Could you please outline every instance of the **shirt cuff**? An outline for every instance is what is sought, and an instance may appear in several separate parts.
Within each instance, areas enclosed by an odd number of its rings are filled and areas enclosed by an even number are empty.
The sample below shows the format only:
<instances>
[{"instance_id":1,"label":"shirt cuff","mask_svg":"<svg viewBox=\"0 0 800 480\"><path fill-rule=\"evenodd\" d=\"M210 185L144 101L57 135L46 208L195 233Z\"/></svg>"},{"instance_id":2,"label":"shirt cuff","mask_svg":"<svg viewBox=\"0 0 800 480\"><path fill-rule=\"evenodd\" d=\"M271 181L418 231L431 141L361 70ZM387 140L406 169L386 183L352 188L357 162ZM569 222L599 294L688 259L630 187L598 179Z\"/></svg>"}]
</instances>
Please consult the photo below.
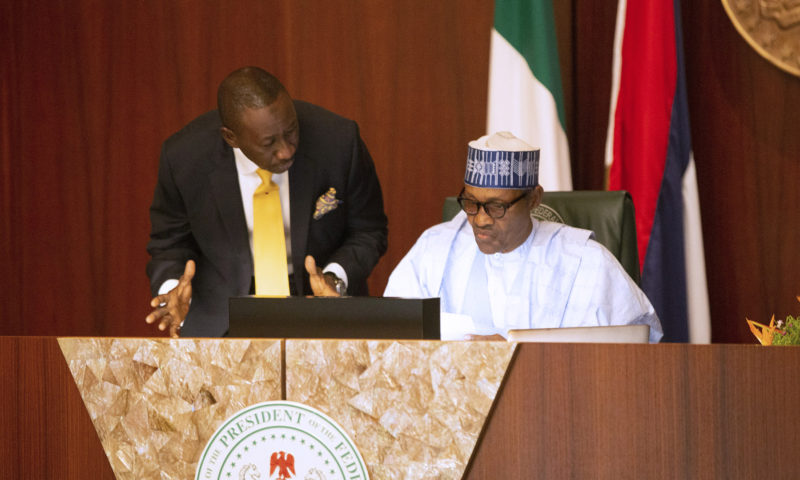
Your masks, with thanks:
<instances>
[{"instance_id":1,"label":"shirt cuff","mask_svg":"<svg viewBox=\"0 0 800 480\"><path fill-rule=\"evenodd\" d=\"M347 275L341 265L337 263L329 263L323 270L323 274L329 272L334 274L343 281L346 288L348 285L348 280Z\"/></svg>"},{"instance_id":2,"label":"shirt cuff","mask_svg":"<svg viewBox=\"0 0 800 480\"><path fill-rule=\"evenodd\" d=\"M158 295L162 295L170 291L176 287L179 283L179 280L175 279L169 279L162 283L162 284L158 291Z\"/></svg>"}]
</instances>

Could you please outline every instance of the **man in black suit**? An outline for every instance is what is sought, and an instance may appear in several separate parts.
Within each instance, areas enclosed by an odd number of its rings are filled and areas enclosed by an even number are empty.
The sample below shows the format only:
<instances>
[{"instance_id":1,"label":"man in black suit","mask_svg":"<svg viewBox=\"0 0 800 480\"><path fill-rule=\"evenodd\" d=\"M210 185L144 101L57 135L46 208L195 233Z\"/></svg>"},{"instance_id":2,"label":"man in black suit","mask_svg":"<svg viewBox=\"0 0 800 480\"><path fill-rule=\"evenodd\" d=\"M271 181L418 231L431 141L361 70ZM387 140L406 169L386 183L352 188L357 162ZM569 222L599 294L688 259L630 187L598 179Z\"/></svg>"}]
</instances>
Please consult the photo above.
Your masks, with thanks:
<instances>
[{"instance_id":1,"label":"man in black suit","mask_svg":"<svg viewBox=\"0 0 800 480\"><path fill-rule=\"evenodd\" d=\"M175 337L180 333L185 336L222 336L228 329L228 298L253 293L252 218L252 195L259 182L257 167L273 172L273 180L280 186L285 228L291 294L321 294L346 291L350 295L367 295L366 279L387 247L387 221L375 168L356 123L312 104L292 99L276 77L256 67L246 67L229 74L218 89L218 109L200 116L164 142L150 215L152 228L147 250L152 257L147 267L153 295L151 313L146 320Z\"/></svg>"}]
</instances>

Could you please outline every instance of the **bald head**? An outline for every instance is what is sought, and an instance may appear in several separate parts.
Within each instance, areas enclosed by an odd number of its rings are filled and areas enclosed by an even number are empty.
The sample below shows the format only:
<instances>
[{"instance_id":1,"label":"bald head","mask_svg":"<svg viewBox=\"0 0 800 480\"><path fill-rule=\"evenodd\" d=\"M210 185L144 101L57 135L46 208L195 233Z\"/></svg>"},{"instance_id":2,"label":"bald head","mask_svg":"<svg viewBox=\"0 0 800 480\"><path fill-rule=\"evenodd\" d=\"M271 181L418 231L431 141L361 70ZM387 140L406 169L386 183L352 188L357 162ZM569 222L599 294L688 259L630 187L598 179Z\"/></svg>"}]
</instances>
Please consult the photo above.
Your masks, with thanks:
<instances>
[{"instance_id":1,"label":"bald head","mask_svg":"<svg viewBox=\"0 0 800 480\"><path fill-rule=\"evenodd\" d=\"M241 114L246 109L258 109L273 104L281 93L287 93L284 87L276 77L258 67L244 67L229 74L220 85L218 91L218 110L223 125L234 131L238 131Z\"/></svg>"}]
</instances>

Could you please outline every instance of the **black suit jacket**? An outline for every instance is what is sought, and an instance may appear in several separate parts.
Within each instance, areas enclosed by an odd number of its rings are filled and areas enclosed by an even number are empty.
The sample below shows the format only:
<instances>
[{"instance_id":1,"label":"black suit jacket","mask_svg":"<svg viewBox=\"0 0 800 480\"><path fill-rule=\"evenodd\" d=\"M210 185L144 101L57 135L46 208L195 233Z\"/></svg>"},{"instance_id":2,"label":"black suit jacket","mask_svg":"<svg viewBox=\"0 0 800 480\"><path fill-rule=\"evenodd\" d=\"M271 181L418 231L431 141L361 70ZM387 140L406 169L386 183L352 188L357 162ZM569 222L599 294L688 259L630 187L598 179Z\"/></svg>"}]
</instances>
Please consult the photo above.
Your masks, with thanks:
<instances>
[{"instance_id":1,"label":"black suit jacket","mask_svg":"<svg viewBox=\"0 0 800 480\"><path fill-rule=\"evenodd\" d=\"M195 259L197 269L192 283L193 293L190 309L181 332L182 336L221 336L228 330L228 297L248 294L254 269L233 151L221 137L219 113L212 111L198 117L163 143L158 178L150 213L152 231L147 249L151 256L147 269L153 296L167 279L181 277L187 259ZM320 266L333 262L339 263L347 273L349 295L366 295L368 276L387 246L387 221L383 208L382 194L372 160L355 123L317 106L295 100L299 126L299 142L294 162L289 171L291 239L295 286L299 294L312 294L303 262L306 255L312 255ZM317 220L313 218L316 200L331 187L335 188L340 205Z\"/></svg>"}]
</instances>

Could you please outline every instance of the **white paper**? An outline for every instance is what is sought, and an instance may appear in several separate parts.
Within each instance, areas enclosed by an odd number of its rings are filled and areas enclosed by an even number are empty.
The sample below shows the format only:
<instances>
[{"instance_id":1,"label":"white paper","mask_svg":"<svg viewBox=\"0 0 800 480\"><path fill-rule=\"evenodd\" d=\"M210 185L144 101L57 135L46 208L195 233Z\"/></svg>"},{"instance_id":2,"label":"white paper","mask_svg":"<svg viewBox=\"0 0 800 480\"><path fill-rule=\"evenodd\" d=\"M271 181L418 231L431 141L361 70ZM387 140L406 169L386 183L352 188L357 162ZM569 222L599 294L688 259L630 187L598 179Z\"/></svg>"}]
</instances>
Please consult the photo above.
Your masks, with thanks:
<instances>
[{"instance_id":1,"label":"white paper","mask_svg":"<svg viewBox=\"0 0 800 480\"><path fill-rule=\"evenodd\" d=\"M467 315L442 312L440 314L440 336L441 340L466 340L466 335L490 335L499 334L505 336L507 333L503 330L492 328L485 328L487 327L478 328L471 317Z\"/></svg>"}]
</instances>

